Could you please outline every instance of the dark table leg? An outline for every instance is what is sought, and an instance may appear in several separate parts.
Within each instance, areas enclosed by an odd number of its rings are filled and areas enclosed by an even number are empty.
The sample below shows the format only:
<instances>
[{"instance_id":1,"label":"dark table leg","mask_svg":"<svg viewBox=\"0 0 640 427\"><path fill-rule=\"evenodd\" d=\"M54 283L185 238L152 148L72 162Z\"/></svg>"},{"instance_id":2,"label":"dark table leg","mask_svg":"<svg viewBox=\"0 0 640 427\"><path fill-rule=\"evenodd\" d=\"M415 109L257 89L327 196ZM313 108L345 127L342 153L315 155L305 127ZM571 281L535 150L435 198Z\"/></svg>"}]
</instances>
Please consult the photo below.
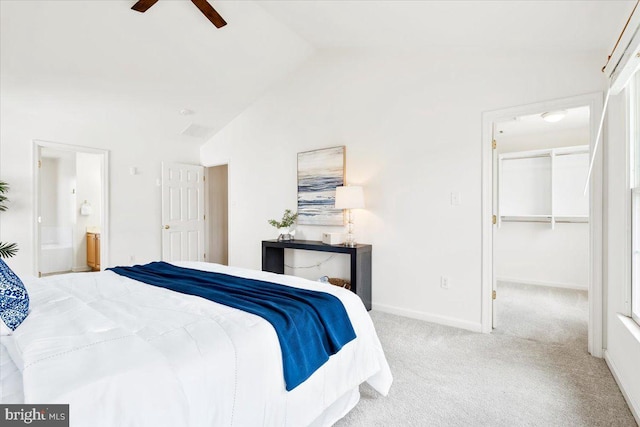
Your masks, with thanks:
<instances>
[{"instance_id":1,"label":"dark table leg","mask_svg":"<svg viewBox=\"0 0 640 427\"><path fill-rule=\"evenodd\" d=\"M284 274L284 248L280 248L268 247L262 246L262 270L265 271L281 274Z\"/></svg>"},{"instance_id":2,"label":"dark table leg","mask_svg":"<svg viewBox=\"0 0 640 427\"><path fill-rule=\"evenodd\" d=\"M360 251L356 254L351 254L351 283L352 289L362 300L367 310L371 310L372 291L371 290L372 276L371 272L372 264L372 255L371 251L362 252Z\"/></svg>"}]
</instances>

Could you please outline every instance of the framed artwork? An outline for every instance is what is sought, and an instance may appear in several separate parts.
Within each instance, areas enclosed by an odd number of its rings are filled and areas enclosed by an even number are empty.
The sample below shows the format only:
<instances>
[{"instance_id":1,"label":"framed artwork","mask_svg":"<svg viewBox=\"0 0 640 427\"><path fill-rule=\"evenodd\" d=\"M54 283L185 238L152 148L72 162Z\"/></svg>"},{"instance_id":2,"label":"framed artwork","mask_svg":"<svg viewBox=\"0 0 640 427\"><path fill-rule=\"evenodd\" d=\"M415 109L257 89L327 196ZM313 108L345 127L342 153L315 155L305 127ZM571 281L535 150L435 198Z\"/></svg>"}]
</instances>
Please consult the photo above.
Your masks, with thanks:
<instances>
[{"instance_id":1,"label":"framed artwork","mask_svg":"<svg viewBox=\"0 0 640 427\"><path fill-rule=\"evenodd\" d=\"M344 185L345 177L345 146L328 148L298 153L297 166L298 190L298 204L297 208L298 216L297 223L303 225L332 225L337 226L344 225L344 214L342 209L335 209L335 187Z\"/></svg>"}]
</instances>

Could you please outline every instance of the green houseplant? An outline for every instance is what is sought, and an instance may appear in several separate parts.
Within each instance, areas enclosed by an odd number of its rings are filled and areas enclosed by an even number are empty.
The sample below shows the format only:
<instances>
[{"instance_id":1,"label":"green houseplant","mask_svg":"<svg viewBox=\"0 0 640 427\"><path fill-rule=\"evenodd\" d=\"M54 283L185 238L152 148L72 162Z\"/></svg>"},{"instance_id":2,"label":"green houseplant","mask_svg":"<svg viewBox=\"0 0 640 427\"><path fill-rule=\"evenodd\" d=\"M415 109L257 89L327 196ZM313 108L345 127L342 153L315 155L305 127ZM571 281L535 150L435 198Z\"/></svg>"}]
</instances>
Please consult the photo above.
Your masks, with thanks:
<instances>
[{"instance_id":1,"label":"green houseplant","mask_svg":"<svg viewBox=\"0 0 640 427\"><path fill-rule=\"evenodd\" d=\"M286 209L284 213L281 221L277 221L273 219L268 220L268 223L272 226L278 229L279 233L278 241L293 240L295 234L295 230L293 230L293 226L298 216L298 213L293 213L290 209Z\"/></svg>"},{"instance_id":2,"label":"green houseplant","mask_svg":"<svg viewBox=\"0 0 640 427\"><path fill-rule=\"evenodd\" d=\"M17 244L13 243L0 242L0 258L6 258L14 256L18 251ZM9 191L9 186L6 182L0 181L0 211L6 211L7 207L5 203L8 199L5 194Z\"/></svg>"}]
</instances>

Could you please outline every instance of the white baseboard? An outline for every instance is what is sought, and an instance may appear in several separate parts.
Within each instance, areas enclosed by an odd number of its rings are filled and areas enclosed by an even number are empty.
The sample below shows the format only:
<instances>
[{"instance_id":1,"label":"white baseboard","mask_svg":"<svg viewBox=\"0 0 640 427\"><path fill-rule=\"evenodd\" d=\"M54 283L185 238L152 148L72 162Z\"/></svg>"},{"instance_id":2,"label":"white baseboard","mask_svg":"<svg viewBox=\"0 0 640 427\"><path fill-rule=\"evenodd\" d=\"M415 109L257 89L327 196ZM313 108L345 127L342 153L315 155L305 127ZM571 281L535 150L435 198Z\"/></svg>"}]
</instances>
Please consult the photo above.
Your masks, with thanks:
<instances>
[{"instance_id":1,"label":"white baseboard","mask_svg":"<svg viewBox=\"0 0 640 427\"><path fill-rule=\"evenodd\" d=\"M74 272L86 272L91 271L91 268L87 266L85 267L73 267L71 271Z\"/></svg>"},{"instance_id":2,"label":"white baseboard","mask_svg":"<svg viewBox=\"0 0 640 427\"><path fill-rule=\"evenodd\" d=\"M638 402L634 402L632 398L627 394L625 390L625 386L623 381L621 381L622 377L620 376L615 364L612 359L608 351L606 349L604 352L604 358L611 372L629 407L631 412L634 417L637 424L640 425L640 405Z\"/></svg>"},{"instance_id":3,"label":"white baseboard","mask_svg":"<svg viewBox=\"0 0 640 427\"><path fill-rule=\"evenodd\" d=\"M479 322L472 322L455 318L428 313L382 304L372 303L372 309L374 310L397 315L439 324L458 328L476 332L482 332L482 324Z\"/></svg>"},{"instance_id":4,"label":"white baseboard","mask_svg":"<svg viewBox=\"0 0 640 427\"><path fill-rule=\"evenodd\" d=\"M588 286L579 284L567 283L557 283L541 281L534 280L520 279L500 277L496 277L496 281L508 282L520 284L527 284L531 285L540 286L560 288L580 290L588 290Z\"/></svg>"}]
</instances>

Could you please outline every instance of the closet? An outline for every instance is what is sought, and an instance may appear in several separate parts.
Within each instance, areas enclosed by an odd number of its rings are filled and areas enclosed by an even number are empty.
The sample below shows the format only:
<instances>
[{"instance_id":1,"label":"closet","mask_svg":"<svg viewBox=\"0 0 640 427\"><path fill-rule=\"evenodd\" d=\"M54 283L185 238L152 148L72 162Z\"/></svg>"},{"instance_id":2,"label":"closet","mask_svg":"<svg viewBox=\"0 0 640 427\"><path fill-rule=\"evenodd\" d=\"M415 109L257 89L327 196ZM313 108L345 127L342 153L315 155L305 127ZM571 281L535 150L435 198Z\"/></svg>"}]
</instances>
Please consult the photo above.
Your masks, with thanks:
<instances>
[{"instance_id":1,"label":"closet","mask_svg":"<svg viewBox=\"0 0 640 427\"><path fill-rule=\"evenodd\" d=\"M545 222L550 224L551 229L555 229L556 223L588 222L589 214L589 197L584 192L589 163L589 145L504 153L498 156L498 227L502 226L503 222Z\"/></svg>"}]
</instances>

